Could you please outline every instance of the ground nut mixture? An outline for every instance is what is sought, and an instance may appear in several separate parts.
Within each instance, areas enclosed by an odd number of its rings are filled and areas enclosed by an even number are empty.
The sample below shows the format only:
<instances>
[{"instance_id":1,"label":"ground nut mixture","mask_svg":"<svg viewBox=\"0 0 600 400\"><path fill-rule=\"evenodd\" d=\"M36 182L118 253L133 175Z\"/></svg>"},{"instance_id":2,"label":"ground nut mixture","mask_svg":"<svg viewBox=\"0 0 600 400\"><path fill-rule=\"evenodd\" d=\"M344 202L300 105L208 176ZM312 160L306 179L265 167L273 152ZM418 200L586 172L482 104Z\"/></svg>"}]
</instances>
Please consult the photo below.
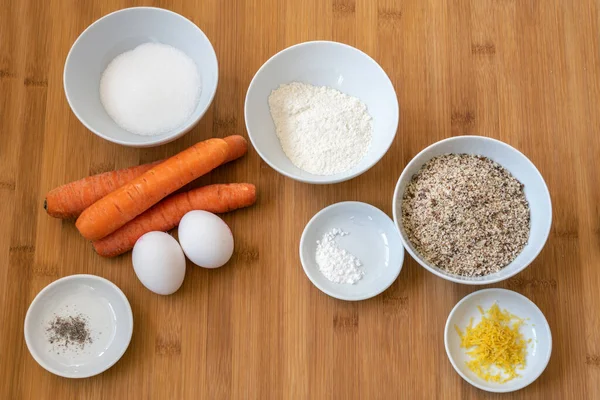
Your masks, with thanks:
<instances>
[{"instance_id":1,"label":"ground nut mixture","mask_svg":"<svg viewBox=\"0 0 600 400\"><path fill-rule=\"evenodd\" d=\"M522 250L528 240L530 228L530 209L523 190L523 185L499 164L485 157L463 154L446 154L430 160L415 174L405 190L402 205L402 220L406 234L417 252L428 262L452 274L471 277L487 275L498 271L510 263Z\"/></svg>"}]
</instances>

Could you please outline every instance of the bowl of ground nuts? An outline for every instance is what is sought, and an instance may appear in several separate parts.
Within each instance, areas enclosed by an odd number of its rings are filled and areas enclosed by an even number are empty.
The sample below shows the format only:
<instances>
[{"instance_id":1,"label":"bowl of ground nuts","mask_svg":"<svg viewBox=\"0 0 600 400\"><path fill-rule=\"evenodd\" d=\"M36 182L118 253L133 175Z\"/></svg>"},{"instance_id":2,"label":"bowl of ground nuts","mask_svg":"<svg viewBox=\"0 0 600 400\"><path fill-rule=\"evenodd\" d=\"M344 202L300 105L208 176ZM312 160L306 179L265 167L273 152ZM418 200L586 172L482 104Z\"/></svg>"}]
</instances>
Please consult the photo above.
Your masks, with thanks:
<instances>
[{"instance_id":1,"label":"bowl of ground nuts","mask_svg":"<svg viewBox=\"0 0 600 400\"><path fill-rule=\"evenodd\" d=\"M404 246L410 255L422 266L439 277L458 283L476 285L490 284L510 278L529 266L544 247L550 231L552 219L552 206L548 188L540 172L528 158L510 145L494 139L478 136L458 136L437 142L424 149L411 160L402 173L395 188L393 203L393 216Z\"/></svg>"}]
</instances>

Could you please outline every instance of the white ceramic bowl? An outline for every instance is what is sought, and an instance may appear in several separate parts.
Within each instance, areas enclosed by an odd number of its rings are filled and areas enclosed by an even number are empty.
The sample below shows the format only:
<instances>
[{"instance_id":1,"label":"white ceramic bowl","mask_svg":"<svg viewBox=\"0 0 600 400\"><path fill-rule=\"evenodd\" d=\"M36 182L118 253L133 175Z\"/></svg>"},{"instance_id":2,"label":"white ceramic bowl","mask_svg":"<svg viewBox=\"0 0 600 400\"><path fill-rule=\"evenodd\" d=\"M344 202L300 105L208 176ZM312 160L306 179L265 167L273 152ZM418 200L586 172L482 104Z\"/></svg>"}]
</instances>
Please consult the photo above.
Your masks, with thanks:
<instances>
[{"instance_id":1,"label":"white ceramic bowl","mask_svg":"<svg viewBox=\"0 0 600 400\"><path fill-rule=\"evenodd\" d=\"M216 55L208 38L196 25L184 17L171 11L159 8L145 7L134 7L120 10L107 15L94 22L80 35L73 45L67 57L64 70L64 88L69 105L79 120L90 130L97 135L109 141L123 145L137 147L148 147L166 143L179 138L195 126L208 109L215 95L218 79L218 67ZM118 126L106 112L100 100L99 87L101 76L108 64L118 55L147 42L157 42L175 47L181 50L194 60L198 67L202 85L202 90L199 103L187 122L175 130L155 136L144 136L131 133Z\"/></svg>"},{"instance_id":2,"label":"white ceramic bowl","mask_svg":"<svg viewBox=\"0 0 600 400\"><path fill-rule=\"evenodd\" d=\"M530 160L516 149L498 140L479 136L459 136L440 141L429 146L414 157L405 168L398 181L394 192L393 203L393 214L394 220L401 234L402 241L407 251L418 263L431 272L447 280L462 284L481 285L494 283L510 278L525 269L537 256L545 245L550 231L552 219L552 206L548 189L542 176ZM529 241L517 257L499 272L480 277L466 277L450 274L426 262L417 252L409 241L402 224L402 199L406 186L422 166L433 157L450 153L464 153L481 155L487 157L500 164L524 185L524 192L530 207L530 232Z\"/></svg>"},{"instance_id":3,"label":"white ceramic bowl","mask_svg":"<svg viewBox=\"0 0 600 400\"><path fill-rule=\"evenodd\" d=\"M538 378L546 368L552 352L552 336L548 322L539 308L527 298L513 291L502 289L485 289L470 294L459 301L450 314L445 327L444 338L446 351L452 365L462 378L472 385L480 389L491 392L512 392L526 387ZM525 324L521 326L520 331L526 340L532 339L528 346L526 358L526 366L522 371L517 371L521 376L502 384L486 381L480 378L467 367L466 362L471 359L466 353L466 349L460 347L460 338L455 329L456 324L463 332L472 317L474 327L481 319L481 315L476 306L480 306L487 311L495 301L501 309L505 309L521 318L527 319Z\"/></svg>"},{"instance_id":4,"label":"white ceramic bowl","mask_svg":"<svg viewBox=\"0 0 600 400\"><path fill-rule=\"evenodd\" d=\"M245 121L249 137L254 147L264 161L281 174L302 182L321 184L336 183L351 179L367 171L381 159L390 147L396 134L399 118L399 108L394 87L383 69L370 57L358 49L341 43L325 41L315 41L298 44L283 50L272 57L259 69L249 86L245 102ZM369 151L355 167L343 173L325 176L315 175L304 171L295 166L287 157L281 148L269 110L268 99L270 93L282 84L290 83L295 81L320 86L327 86L358 98L367 105L368 111L373 119L373 137Z\"/></svg>"},{"instance_id":5,"label":"white ceramic bowl","mask_svg":"<svg viewBox=\"0 0 600 400\"><path fill-rule=\"evenodd\" d=\"M33 358L44 368L54 374L69 378L85 378L101 373L116 363L126 351L131 339L133 328L133 316L129 302L121 290L109 280L93 275L72 275L55 281L46 287L35 297L26 314L24 329L26 344ZM88 317L93 341L82 349L78 349L72 345L67 349L49 343L46 330L51 319L56 315L65 317L72 316L80 313Z\"/></svg>"},{"instance_id":6,"label":"white ceramic bowl","mask_svg":"<svg viewBox=\"0 0 600 400\"><path fill-rule=\"evenodd\" d=\"M381 293L389 287L397 278L402 268L404 256L404 249L397 230L389 217L379 209L369 204L358 202L342 202L328 206L316 214L307 224L301 237L299 250L302 266L307 276L316 287L328 295L339 299L352 301L368 299ZM321 272L316 262L316 253L317 241L334 228L338 228L350 234L346 236L337 237L336 241L341 248L345 249L356 257L362 262L363 278L354 284L340 284L329 281Z\"/></svg>"}]
</instances>

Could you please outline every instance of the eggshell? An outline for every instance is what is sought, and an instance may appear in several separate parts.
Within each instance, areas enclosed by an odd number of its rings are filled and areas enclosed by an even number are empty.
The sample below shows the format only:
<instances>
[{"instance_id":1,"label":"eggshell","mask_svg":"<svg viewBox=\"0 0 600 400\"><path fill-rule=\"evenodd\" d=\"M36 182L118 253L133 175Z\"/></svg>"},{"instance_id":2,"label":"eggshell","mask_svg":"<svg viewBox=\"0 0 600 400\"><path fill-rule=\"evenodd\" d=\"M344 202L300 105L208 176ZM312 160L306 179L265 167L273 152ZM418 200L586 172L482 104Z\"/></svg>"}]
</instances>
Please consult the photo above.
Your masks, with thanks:
<instances>
[{"instance_id":1,"label":"eggshell","mask_svg":"<svg viewBox=\"0 0 600 400\"><path fill-rule=\"evenodd\" d=\"M179 244L173 237L166 233L162 232L150 232L145 234L137 240L132 252L132 261L134 270L141 283L147 288L153 292L163 295L168 295L177 291L181 286L184 280L186 263L184 254Z\"/></svg>"},{"instance_id":2,"label":"eggshell","mask_svg":"<svg viewBox=\"0 0 600 400\"><path fill-rule=\"evenodd\" d=\"M231 258L234 248L234 240L231 231L225 222L217 216L209 212L197 210L189 212L181 219L178 230L179 241L184 252L190 261L199 266L207 268L217 268L222 266Z\"/></svg>"}]
</instances>

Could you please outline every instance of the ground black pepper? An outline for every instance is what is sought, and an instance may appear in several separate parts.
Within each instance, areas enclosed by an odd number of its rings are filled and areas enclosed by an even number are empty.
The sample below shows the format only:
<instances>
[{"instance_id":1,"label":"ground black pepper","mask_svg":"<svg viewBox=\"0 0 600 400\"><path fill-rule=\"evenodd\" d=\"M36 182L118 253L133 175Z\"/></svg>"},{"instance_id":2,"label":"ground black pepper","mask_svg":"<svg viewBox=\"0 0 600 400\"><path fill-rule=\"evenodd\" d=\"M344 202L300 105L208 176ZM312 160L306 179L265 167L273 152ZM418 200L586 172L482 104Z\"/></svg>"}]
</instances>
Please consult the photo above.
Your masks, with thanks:
<instances>
[{"instance_id":1,"label":"ground black pepper","mask_svg":"<svg viewBox=\"0 0 600 400\"><path fill-rule=\"evenodd\" d=\"M93 341L89 327L88 318L82 314L77 314L79 315L65 317L55 316L50 322L46 330L49 343L65 350L74 346L80 349L84 349L86 344L91 344Z\"/></svg>"}]
</instances>

